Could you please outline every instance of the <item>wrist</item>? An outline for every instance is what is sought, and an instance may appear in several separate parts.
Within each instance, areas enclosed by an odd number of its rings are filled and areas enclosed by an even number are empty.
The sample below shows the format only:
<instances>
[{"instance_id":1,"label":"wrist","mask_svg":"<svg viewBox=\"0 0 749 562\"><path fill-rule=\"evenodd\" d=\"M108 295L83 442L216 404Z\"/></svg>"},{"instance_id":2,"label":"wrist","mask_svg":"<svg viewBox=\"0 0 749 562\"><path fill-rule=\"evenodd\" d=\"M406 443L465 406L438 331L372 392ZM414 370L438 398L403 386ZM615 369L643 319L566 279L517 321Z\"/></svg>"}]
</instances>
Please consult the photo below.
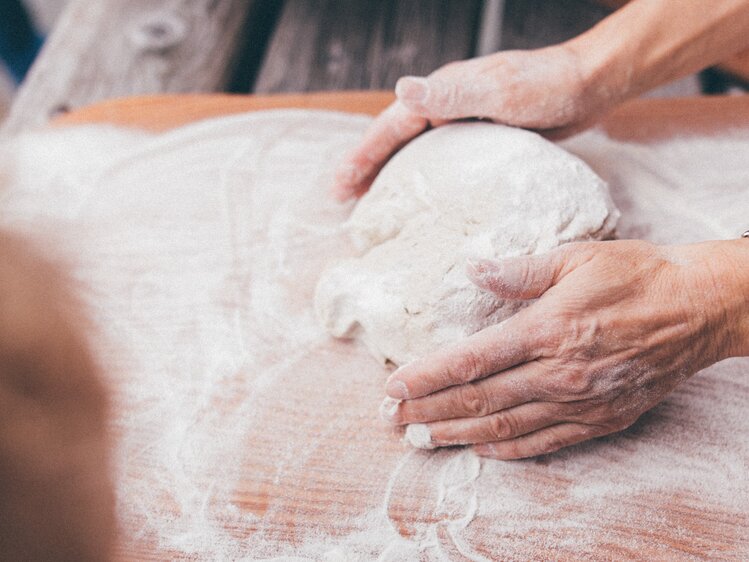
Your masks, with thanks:
<instances>
[{"instance_id":1,"label":"wrist","mask_svg":"<svg viewBox=\"0 0 749 562\"><path fill-rule=\"evenodd\" d=\"M562 44L563 48L570 50L575 56L579 63L581 86L593 114L601 114L621 103L633 95L633 69L630 60L632 55L628 53L628 46L625 34L613 34L601 24Z\"/></svg>"},{"instance_id":2,"label":"wrist","mask_svg":"<svg viewBox=\"0 0 749 562\"><path fill-rule=\"evenodd\" d=\"M701 70L749 47L749 0L722 0L711 3L708 10L703 2L664 2L660 0L635 0L615 12L581 35L567 42L579 52L592 85L604 90L617 103L645 92L659 85Z\"/></svg>"},{"instance_id":3,"label":"wrist","mask_svg":"<svg viewBox=\"0 0 749 562\"><path fill-rule=\"evenodd\" d=\"M749 356L749 239L737 239L733 240L708 242L692 246L700 255L698 267L704 268L709 278L708 286L703 292L711 296L705 304L709 310L705 311L712 319L711 331L715 334L718 346L718 360L730 357Z\"/></svg>"}]
</instances>

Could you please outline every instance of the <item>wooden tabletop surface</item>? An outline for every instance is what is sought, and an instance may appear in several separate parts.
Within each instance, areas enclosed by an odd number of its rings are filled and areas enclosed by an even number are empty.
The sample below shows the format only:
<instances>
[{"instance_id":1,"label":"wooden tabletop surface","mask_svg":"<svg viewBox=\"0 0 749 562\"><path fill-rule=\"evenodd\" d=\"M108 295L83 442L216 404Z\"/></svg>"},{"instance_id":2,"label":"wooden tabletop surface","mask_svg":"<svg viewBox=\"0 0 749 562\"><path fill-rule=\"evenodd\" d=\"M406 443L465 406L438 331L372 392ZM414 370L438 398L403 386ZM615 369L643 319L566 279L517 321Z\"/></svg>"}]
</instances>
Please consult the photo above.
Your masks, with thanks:
<instances>
[{"instance_id":1,"label":"wooden tabletop surface","mask_svg":"<svg viewBox=\"0 0 749 562\"><path fill-rule=\"evenodd\" d=\"M259 96L196 95L190 96L153 96L113 100L66 114L54 122L58 126L93 123L108 123L157 131L164 131L203 119L241 112L283 108L326 109L371 114L375 114L393 100L390 92L344 92L329 93ZM663 559L664 553L680 552L679 558L702 557L705 552L720 553L728 559L735 559L735 538L749 521L701 504L699 498L664 496L631 497L631 509L635 512L659 513L671 528L691 529L690 533L681 536L653 535L648 527L619 529L622 537L638 534L642 540L642 550L636 551L624 546L626 541L601 544L596 547L597 556L617 558ZM606 118L603 125L610 135L618 138L647 143L674 136L728 131L735 127L749 128L749 96L665 100L635 100L621 107ZM240 492L238 503L245 509L262 516L272 494L287 494L285 502L292 506L296 492L264 487L261 493L249 475L245 490ZM178 554L160 552L157 546L145 543L119 554L126 559L158 559ZM545 557L575 559L568 550L561 554L546 546L523 549L523 537L507 537L508 541L517 543L517 551ZM303 508L294 515L300 520L279 520L281 527L309 524L313 529L326 520L310 512L306 521ZM336 503L356 505L361 499L344 485L336 488ZM351 428L360 440L375 439L382 428L365 425ZM412 512L413 506L404 505L402 514L394 513L394 519L403 518L401 532L408 536L410 520L420 516ZM319 458L316 478L330 485L342 476L326 475L328 458ZM528 484L544 481L543 466L529 465ZM263 461L244 468L260 473L264 470ZM389 444L390 449L381 453L385 456L395 454ZM344 354L340 361L353 361ZM376 366L369 369L374 373ZM356 419L352 410L349 414Z\"/></svg>"},{"instance_id":2,"label":"wooden tabletop surface","mask_svg":"<svg viewBox=\"0 0 749 562\"><path fill-rule=\"evenodd\" d=\"M320 109L376 115L392 102L394 97L391 91L347 91L285 94L251 95L207 94L142 96L109 100L61 115L53 121L57 126L86 123L108 123L154 131L163 131L201 119L258 110L292 108ZM749 125L749 95L735 96L713 96L667 99L636 99L622 105L603 120L602 125L610 136L624 140L652 141L684 134L715 133Z\"/></svg>"}]
</instances>

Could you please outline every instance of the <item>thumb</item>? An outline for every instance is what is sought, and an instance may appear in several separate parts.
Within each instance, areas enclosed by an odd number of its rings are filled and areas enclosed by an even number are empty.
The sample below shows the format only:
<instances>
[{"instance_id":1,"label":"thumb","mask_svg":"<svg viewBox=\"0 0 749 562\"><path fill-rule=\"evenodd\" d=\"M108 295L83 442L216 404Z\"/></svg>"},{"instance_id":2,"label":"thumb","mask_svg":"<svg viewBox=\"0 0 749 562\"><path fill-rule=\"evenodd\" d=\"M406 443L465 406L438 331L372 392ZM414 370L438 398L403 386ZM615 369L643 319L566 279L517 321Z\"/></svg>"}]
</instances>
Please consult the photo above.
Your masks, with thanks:
<instances>
[{"instance_id":1,"label":"thumb","mask_svg":"<svg viewBox=\"0 0 749 562\"><path fill-rule=\"evenodd\" d=\"M484 75L470 75L460 70L461 64L454 64L449 72L440 71L437 75L426 77L405 76L397 81L395 92L400 102L408 108L411 112L430 119L456 119L491 116L494 112L491 103L496 88Z\"/></svg>"},{"instance_id":2,"label":"thumb","mask_svg":"<svg viewBox=\"0 0 749 562\"><path fill-rule=\"evenodd\" d=\"M531 299L540 297L564 276L563 270L567 260L567 253L559 249L538 255L511 257L498 260L468 260L466 270L468 278L480 288L494 293L501 298L516 299Z\"/></svg>"}]
</instances>

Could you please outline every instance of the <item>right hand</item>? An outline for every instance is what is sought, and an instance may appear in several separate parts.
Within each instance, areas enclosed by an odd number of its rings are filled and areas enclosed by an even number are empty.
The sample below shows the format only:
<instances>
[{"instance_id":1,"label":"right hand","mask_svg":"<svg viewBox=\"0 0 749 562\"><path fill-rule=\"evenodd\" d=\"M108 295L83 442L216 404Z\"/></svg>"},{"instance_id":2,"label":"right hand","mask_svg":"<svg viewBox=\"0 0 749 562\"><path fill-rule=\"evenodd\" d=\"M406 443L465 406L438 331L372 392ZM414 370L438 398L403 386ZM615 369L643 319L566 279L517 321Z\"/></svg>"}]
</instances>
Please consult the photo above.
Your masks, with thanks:
<instances>
[{"instance_id":1,"label":"right hand","mask_svg":"<svg viewBox=\"0 0 749 562\"><path fill-rule=\"evenodd\" d=\"M592 78L593 72L587 68L576 48L569 43L532 51L505 51L483 57L452 63L442 67L425 78L405 77L399 80L396 87L397 100L377 117L356 149L346 158L337 171L333 193L340 200L361 196L366 192L379 171L398 150L425 130L456 120L471 118L481 118L504 124L542 131L549 137L564 137L584 128L620 99L615 89L604 88Z\"/></svg>"}]
</instances>

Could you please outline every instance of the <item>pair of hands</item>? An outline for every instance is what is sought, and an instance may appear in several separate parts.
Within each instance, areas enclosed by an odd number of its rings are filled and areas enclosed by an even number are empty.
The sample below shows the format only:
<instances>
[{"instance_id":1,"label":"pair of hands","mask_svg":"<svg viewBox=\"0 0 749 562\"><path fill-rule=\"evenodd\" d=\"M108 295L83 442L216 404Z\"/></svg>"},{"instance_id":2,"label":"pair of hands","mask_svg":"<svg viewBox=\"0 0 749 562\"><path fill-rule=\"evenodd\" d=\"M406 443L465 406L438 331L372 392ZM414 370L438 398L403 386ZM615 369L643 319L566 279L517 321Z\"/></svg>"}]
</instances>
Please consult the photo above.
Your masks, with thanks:
<instances>
[{"instance_id":1,"label":"pair of hands","mask_svg":"<svg viewBox=\"0 0 749 562\"><path fill-rule=\"evenodd\" d=\"M398 425L426 423L434 446L473 445L477 454L502 459L522 458L552 452L563 447L626 428L690 375L723 358L744 353L746 302L742 294L748 282L735 273L737 264L749 261L749 240L676 247L658 247L640 240L570 244L544 255L469 264L467 274L479 286L502 298L539 300L503 323L480 332L448 349L399 368L389 379L381 412L386 420ZM457 119L479 118L540 131L547 136L562 137L584 128L637 89L630 84L601 81L601 66L589 65L573 43L532 51L510 51L445 66L426 78L403 77L396 86L397 101L378 117L357 149L345 160L336 177L333 194L342 200L363 195L389 157L423 131Z\"/></svg>"}]
</instances>

